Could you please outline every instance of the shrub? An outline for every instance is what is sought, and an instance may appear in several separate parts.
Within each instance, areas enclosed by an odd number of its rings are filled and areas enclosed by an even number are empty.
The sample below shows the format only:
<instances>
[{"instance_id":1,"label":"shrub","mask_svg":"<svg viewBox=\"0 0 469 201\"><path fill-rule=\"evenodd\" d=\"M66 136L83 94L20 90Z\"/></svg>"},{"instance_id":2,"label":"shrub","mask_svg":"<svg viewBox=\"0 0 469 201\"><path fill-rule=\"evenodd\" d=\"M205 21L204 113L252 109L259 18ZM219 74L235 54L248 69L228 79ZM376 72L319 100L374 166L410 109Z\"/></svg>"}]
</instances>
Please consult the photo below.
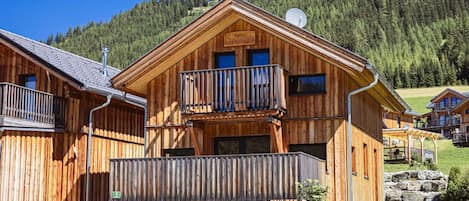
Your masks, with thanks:
<instances>
[{"instance_id":1,"label":"shrub","mask_svg":"<svg viewBox=\"0 0 469 201\"><path fill-rule=\"evenodd\" d=\"M443 200L446 201L466 201L469 196L469 171L466 171L464 175L461 175L461 171L459 168L451 167L448 182L448 187L446 193L443 194Z\"/></svg>"},{"instance_id":2,"label":"shrub","mask_svg":"<svg viewBox=\"0 0 469 201\"><path fill-rule=\"evenodd\" d=\"M438 170L438 168L436 164L434 163L432 159L428 158L423 162L423 166L428 170L430 170L434 171Z\"/></svg>"},{"instance_id":3,"label":"shrub","mask_svg":"<svg viewBox=\"0 0 469 201\"><path fill-rule=\"evenodd\" d=\"M328 189L328 187L320 185L318 181L316 180L306 179L303 183L299 183L297 184L298 190L298 200L315 201L325 201Z\"/></svg>"}]
</instances>

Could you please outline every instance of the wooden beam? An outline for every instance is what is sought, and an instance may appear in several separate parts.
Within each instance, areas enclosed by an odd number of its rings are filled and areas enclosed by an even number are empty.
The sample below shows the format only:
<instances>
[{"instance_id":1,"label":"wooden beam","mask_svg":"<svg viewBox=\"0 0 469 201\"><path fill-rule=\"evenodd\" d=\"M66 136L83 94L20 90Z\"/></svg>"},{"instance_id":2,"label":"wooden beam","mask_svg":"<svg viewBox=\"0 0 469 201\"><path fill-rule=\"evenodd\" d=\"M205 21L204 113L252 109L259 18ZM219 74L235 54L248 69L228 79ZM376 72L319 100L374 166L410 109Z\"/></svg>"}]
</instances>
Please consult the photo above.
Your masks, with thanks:
<instances>
[{"instance_id":1,"label":"wooden beam","mask_svg":"<svg viewBox=\"0 0 469 201\"><path fill-rule=\"evenodd\" d=\"M274 123L271 123L270 126L270 132L278 153L284 153L286 152L283 141L282 131L281 127Z\"/></svg>"},{"instance_id":2,"label":"wooden beam","mask_svg":"<svg viewBox=\"0 0 469 201\"><path fill-rule=\"evenodd\" d=\"M196 136L194 131L194 127L193 126L189 126L191 127L188 127L192 143L194 147L195 153L196 156L201 155L200 147Z\"/></svg>"}]
</instances>

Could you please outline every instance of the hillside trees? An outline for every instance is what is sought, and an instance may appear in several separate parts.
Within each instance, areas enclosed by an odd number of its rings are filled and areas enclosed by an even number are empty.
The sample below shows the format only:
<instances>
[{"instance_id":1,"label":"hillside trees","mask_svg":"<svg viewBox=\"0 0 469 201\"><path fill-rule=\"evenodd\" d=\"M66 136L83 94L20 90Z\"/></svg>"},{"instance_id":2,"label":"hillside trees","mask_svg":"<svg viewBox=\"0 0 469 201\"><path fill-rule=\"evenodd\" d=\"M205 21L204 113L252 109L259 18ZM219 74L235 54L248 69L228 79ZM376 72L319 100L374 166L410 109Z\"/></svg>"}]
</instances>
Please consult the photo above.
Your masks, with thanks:
<instances>
[{"instance_id":1,"label":"hillside trees","mask_svg":"<svg viewBox=\"0 0 469 201\"><path fill-rule=\"evenodd\" d=\"M467 83L469 79L469 0L404 0L400 1L386 0L273 0L248 0L252 3L282 18L289 8L296 7L304 10L308 17L308 23L305 29L340 45L369 59L372 64L376 66L395 88L449 85ZM100 50L102 46L108 46L110 50L109 59L110 64L119 68L123 68L204 12L207 0L179 0L175 1L167 0L153 0L148 2L144 2L127 11L117 15L108 23L91 23L85 26L72 28L65 34L60 33L48 38L46 42L58 47L95 60L100 60Z\"/></svg>"}]
</instances>

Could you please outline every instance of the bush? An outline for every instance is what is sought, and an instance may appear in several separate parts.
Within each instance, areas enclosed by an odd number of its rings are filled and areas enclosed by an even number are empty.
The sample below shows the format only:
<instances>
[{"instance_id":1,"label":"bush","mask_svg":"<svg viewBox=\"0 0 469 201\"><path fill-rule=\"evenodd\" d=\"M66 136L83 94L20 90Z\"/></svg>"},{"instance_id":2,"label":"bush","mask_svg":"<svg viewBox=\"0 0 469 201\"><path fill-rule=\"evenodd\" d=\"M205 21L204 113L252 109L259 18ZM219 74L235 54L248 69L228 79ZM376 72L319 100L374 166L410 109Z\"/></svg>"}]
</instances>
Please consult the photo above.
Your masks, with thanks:
<instances>
[{"instance_id":1,"label":"bush","mask_svg":"<svg viewBox=\"0 0 469 201\"><path fill-rule=\"evenodd\" d=\"M306 179L303 183L299 183L297 184L298 190L298 200L315 201L325 201L328 189L328 187L320 185L318 181L316 180Z\"/></svg>"},{"instance_id":2,"label":"bush","mask_svg":"<svg viewBox=\"0 0 469 201\"><path fill-rule=\"evenodd\" d=\"M467 198L469 198L469 171L466 171L464 175L461 175L461 171L459 168L451 167L448 182L448 187L446 193L443 194L443 200L446 201L467 201Z\"/></svg>"},{"instance_id":3,"label":"bush","mask_svg":"<svg viewBox=\"0 0 469 201\"><path fill-rule=\"evenodd\" d=\"M438 170L438 168L436 164L434 163L432 159L428 158L423 162L423 166L428 170L430 170L434 171Z\"/></svg>"}]
</instances>

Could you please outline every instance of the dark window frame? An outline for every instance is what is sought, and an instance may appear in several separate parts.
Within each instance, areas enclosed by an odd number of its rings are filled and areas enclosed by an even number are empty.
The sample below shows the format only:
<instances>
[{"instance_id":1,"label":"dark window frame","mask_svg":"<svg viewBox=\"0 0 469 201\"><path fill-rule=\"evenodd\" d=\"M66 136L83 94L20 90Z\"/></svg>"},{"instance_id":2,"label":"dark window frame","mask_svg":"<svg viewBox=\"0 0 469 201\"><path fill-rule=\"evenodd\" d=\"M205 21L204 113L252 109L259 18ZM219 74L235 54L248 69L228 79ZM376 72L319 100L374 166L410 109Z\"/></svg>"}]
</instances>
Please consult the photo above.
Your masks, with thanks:
<instances>
[{"instance_id":1,"label":"dark window frame","mask_svg":"<svg viewBox=\"0 0 469 201\"><path fill-rule=\"evenodd\" d=\"M234 51L227 51L225 52L214 52L213 55L213 67L214 69L218 69L229 68L230 67L222 67L220 68L219 65L217 58L217 56L222 55L233 55L234 57L234 66L231 67L236 67L236 52Z\"/></svg>"},{"instance_id":2,"label":"dark window frame","mask_svg":"<svg viewBox=\"0 0 469 201\"><path fill-rule=\"evenodd\" d=\"M297 152L293 147L297 146L299 148L301 146L313 146L315 147L324 146L324 156L315 156L309 153L303 152L304 153L308 154L323 160L327 161L327 143L315 143L311 144L289 144L288 147L288 151L291 152ZM292 151L293 150L295 151Z\"/></svg>"},{"instance_id":3,"label":"dark window frame","mask_svg":"<svg viewBox=\"0 0 469 201\"><path fill-rule=\"evenodd\" d=\"M465 111L465 114L469 114L469 109L468 107Z\"/></svg>"},{"instance_id":4,"label":"dark window frame","mask_svg":"<svg viewBox=\"0 0 469 201\"><path fill-rule=\"evenodd\" d=\"M35 84L35 88L34 90L38 89L37 88L38 80L38 76L37 78L36 74L32 73L30 74L22 74L18 75L19 77L18 76L19 85L25 87L26 87L26 79L29 77L34 77L35 79L34 78Z\"/></svg>"},{"instance_id":5,"label":"dark window frame","mask_svg":"<svg viewBox=\"0 0 469 201\"><path fill-rule=\"evenodd\" d=\"M352 164L352 168L351 166L352 171L352 175L355 176L357 176L357 171L356 156L356 150L355 146L352 146L351 150Z\"/></svg>"},{"instance_id":6,"label":"dark window frame","mask_svg":"<svg viewBox=\"0 0 469 201\"><path fill-rule=\"evenodd\" d=\"M251 54L254 53L266 52L268 53L269 59L268 64L264 64L267 65L269 65L271 62L271 55L270 50L269 48L265 48L263 49L247 49L246 52L246 57L247 55L246 61L246 65L249 66L253 66L252 63L253 63L251 59Z\"/></svg>"},{"instance_id":7,"label":"dark window frame","mask_svg":"<svg viewBox=\"0 0 469 201\"><path fill-rule=\"evenodd\" d=\"M214 154L216 155L220 155L218 152L218 142L223 141L238 141L239 145L239 153L237 154L246 154L247 148L246 144L248 138L257 138L255 137L262 138L268 138L269 144L269 151L267 152L258 152L261 153L271 153L271 149L272 149L270 142L271 140L271 136L269 135L254 135L250 136L230 136L222 137L224 136L214 137Z\"/></svg>"},{"instance_id":8,"label":"dark window frame","mask_svg":"<svg viewBox=\"0 0 469 201\"><path fill-rule=\"evenodd\" d=\"M290 75L288 78L288 87L289 93L288 91L289 96L304 96L319 95L326 94L327 92L327 85L326 87L327 82L327 78L325 73L322 73L318 74L314 74L296 75ZM296 92L291 88L293 87L292 82L294 79L298 80L298 78L303 78L306 77L323 77L324 81L323 86L324 84L324 88L321 90L316 91L312 92Z\"/></svg>"},{"instance_id":9,"label":"dark window frame","mask_svg":"<svg viewBox=\"0 0 469 201\"><path fill-rule=\"evenodd\" d=\"M186 156L195 156L195 149L193 148L174 148L172 149L162 149L162 154L163 152L162 156L165 157L169 157ZM175 155L169 154L171 155L167 156L168 152L178 152L176 151L192 152L192 154Z\"/></svg>"}]
</instances>

